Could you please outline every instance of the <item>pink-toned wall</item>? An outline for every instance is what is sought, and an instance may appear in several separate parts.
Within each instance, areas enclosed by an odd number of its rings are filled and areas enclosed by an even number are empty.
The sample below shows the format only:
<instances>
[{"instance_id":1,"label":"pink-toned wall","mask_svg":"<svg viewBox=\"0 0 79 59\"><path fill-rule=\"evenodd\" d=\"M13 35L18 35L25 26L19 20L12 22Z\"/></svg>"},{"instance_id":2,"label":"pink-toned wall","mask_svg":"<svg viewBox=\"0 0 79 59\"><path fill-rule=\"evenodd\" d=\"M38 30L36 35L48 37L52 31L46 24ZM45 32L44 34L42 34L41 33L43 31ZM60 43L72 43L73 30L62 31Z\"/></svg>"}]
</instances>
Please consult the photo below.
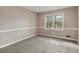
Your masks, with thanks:
<instances>
[{"instance_id":1,"label":"pink-toned wall","mask_svg":"<svg viewBox=\"0 0 79 59\"><path fill-rule=\"evenodd\" d=\"M32 37L30 36L35 36L36 34L36 28L37 14L27 10L21 7L16 7L10 6L12 7L8 6L5 6L1 7L0 5L0 46L3 46L1 45L6 46L4 45L9 44L13 42L19 41L25 38Z\"/></svg>"},{"instance_id":2,"label":"pink-toned wall","mask_svg":"<svg viewBox=\"0 0 79 59\"><path fill-rule=\"evenodd\" d=\"M72 39L77 40L78 38L78 19L77 15L78 17L77 12L78 12L77 9L78 11L77 7L70 7L72 8L68 8L59 10L50 11L41 13L38 14L38 20L37 18L38 22L37 23L39 28L38 29L38 33L37 31L38 35L42 35L56 37L61 37L66 38L66 35L70 35ZM46 30L44 27L44 17L47 15L55 14L59 13L58 14L60 13L64 13L64 30Z\"/></svg>"},{"instance_id":3,"label":"pink-toned wall","mask_svg":"<svg viewBox=\"0 0 79 59\"><path fill-rule=\"evenodd\" d=\"M79 43L79 6L78 8L78 45Z\"/></svg>"},{"instance_id":4,"label":"pink-toned wall","mask_svg":"<svg viewBox=\"0 0 79 59\"><path fill-rule=\"evenodd\" d=\"M78 39L78 29L77 31L78 27L78 21L77 17L78 19L77 15L78 16L77 12L78 14L77 9L78 11L77 7L69 8L58 10L46 12L41 13L37 14L28 10L25 9L21 7L11 7L5 6L1 7L0 5L0 46L5 46L6 44L10 44L10 43L18 41L23 39L26 38L37 35L43 35L52 36L65 37L66 35L67 34L72 36L70 37L76 40ZM64 13L65 17L64 16L65 27L64 25L65 29L63 30L45 30L44 27L44 16L47 15L54 14L57 13L55 14L60 13Z\"/></svg>"}]
</instances>

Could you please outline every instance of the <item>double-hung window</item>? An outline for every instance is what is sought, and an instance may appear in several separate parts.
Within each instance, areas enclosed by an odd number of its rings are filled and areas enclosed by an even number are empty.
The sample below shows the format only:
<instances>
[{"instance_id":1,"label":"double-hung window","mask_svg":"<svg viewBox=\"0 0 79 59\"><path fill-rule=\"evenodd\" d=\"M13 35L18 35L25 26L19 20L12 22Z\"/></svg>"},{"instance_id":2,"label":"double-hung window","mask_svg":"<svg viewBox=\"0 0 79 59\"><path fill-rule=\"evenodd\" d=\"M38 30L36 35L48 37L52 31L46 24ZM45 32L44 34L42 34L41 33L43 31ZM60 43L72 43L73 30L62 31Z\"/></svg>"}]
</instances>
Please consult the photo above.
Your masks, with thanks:
<instances>
[{"instance_id":1,"label":"double-hung window","mask_svg":"<svg viewBox=\"0 0 79 59\"><path fill-rule=\"evenodd\" d=\"M45 16L45 25L44 25L46 29L53 29L60 30L64 29L64 14L57 14L53 15Z\"/></svg>"}]
</instances>

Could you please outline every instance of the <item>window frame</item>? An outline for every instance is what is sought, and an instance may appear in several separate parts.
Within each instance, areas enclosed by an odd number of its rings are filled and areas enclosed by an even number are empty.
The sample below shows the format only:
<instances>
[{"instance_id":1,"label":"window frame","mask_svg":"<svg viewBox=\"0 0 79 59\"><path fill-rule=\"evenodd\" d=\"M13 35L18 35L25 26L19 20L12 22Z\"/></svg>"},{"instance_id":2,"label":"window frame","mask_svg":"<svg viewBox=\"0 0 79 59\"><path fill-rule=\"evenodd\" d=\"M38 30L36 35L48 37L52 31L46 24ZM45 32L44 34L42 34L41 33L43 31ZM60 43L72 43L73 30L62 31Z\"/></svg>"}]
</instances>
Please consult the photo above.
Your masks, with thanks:
<instances>
[{"instance_id":1,"label":"window frame","mask_svg":"<svg viewBox=\"0 0 79 59\"><path fill-rule=\"evenodd\" d=\"M59 14L55 14L45 15L44 18L44 29L49 30L64 30L64 13L57 13ZM52 16L56 16L57 15L62 15L63 17L63 28L62 29L58 29L53 27L54 28L46 28L46 19L47 21L46 17L49 16L49 17Z\"/></svg>"}]
</instances>

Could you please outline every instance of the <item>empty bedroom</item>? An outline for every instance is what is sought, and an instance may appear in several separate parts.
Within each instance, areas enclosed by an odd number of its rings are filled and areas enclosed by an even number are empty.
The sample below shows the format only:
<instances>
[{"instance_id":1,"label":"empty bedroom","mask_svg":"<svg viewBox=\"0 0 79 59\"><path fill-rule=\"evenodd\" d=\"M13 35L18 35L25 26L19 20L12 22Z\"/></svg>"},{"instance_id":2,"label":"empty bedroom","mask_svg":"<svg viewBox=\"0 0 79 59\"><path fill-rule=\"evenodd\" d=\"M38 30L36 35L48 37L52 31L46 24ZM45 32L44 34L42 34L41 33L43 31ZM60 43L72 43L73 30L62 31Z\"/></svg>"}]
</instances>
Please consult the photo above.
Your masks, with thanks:
<instances>
[{"instance_id":1,"label":"empty bedroom","mask_svg":"<svg viewBox=\"0 0 79 59\"><path fill-rule=\"evenodd\" d=\"M77 6L0 6L0 53L79 53L79 7Z\"/></svg>"}]
</instances>

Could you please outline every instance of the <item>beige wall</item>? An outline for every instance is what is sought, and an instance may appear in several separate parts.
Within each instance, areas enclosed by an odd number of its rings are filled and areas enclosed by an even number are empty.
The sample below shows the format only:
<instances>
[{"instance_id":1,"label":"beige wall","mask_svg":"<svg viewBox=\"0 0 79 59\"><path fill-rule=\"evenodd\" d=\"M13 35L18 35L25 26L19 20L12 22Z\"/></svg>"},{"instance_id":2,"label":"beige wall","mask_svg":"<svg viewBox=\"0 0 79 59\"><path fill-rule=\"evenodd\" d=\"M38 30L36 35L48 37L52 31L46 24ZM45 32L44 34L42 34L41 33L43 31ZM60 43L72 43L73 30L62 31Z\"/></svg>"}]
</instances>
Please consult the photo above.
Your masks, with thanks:
<instances>
[{"instance_id":1,"label":"beige wall","mask_svg":"<svg viewBox=\"0 0 79 59\"><path fill-rule=\"evenodd\" d=\"M30 37L36 35L45 35L52 36L65 37L67 33L68 34L71 35L71 38L76 39L78 39L78 35L79 37L78 33L77 28L78 30L78 21L77 17L78 19L77 15L78 17L77 7L69 8L58 10L47 12L42 13L38 14L32 12L25 9L21 7L1 7L0 5L0 46L5 45L9 43L10 43L20 40L24 38ZM55 14L60 13L64 13L65 17L64 18L65 25L65 29L64 31L60 30L50 30L52 31L46 30L44 28L44 16L47 15L54 14L57 13ZM39 27L37 30L36 27Z\"/></svg>"},{"instance_id":2,"label":"beige wall","mask_svg":"<svg viewBox=\"0 0 79 59\"><path fill-rule=\"evenodd\" d=\"M78 8L78 45L79 43L79 6Z\"/></svg>"},{"instance_id":3,"label":"beige wall","mask_svg":"<svg viewBox=\"0 0 79 59\"><path fill-rule=\"evenodd\" d=\"M20 40L24 38L36 35L36 25L37 15L36 14L25 9L21 7L1 7L0 5L0 46L3 45L16 41Z\"/></svg>"},{"instance_id":4,"label":"beige wall","mask_svg":"<svg viewBox=\"0 0 79 59\"><path fill-rule=\"evenodd\" d=\"M77 17L78 19L77 14L77 7L73 7L69 8L58 10L53 11L45 12L38 14L38 28L39 26L38 31L38 35L42 35L53 36L62 37L66 37L66 35L70 35L73 40L74 38L74 40L78 38L78 29L77 31L78 25L78 21ZM65 29L63 30L48 30L44 29L44 17L47 15L53 14L57 14L58 13L64 13L64 25Z\"/></svg>"}]
</instances>

